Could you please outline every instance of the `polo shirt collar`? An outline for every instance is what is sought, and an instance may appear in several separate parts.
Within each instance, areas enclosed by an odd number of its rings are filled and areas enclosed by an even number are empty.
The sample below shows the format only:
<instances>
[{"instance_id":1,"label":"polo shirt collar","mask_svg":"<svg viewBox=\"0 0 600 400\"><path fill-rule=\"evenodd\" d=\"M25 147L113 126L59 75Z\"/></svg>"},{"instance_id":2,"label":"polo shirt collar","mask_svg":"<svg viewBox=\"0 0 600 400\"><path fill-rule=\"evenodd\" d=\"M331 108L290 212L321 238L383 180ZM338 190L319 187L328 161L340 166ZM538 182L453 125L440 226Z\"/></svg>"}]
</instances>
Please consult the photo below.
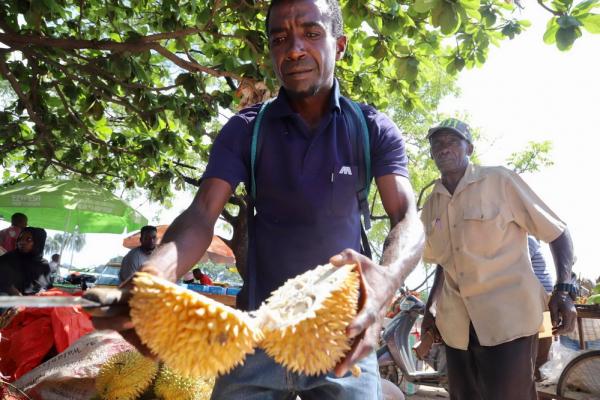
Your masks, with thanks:
<instances>
[{"instance_id":1,"label":"polo shirt collar","mask_svg":"<svg viewBox=\"0 0 600 400\"><path fill-rule=\"evenodd\" d=\"M279 91L278 96L272 104L270 108L269 116L273 118L280 118L295 115L295 111L291 108L288 96L283 86ZM338 79L334 78L332 90L332 94L330 98L330 108L332 111L340 111L340 95Z\"/></svg>"},{"instance_id":2,"label":"polo shirt collar","mask_svg":"<svg viewBox=\"0 0 600 400\"><path fill-rule=\"evenodd\" d=\"M483 178L482 171L480 167L469 162L466 170L464 175L459 182L454 192L455 196L459 192L465 187L470 184L478 181ZM447 196L451 195L443 184L441 178L436 180L436 182L432 194L435 193L442 194Z\"/></svg>"}]
</instances>

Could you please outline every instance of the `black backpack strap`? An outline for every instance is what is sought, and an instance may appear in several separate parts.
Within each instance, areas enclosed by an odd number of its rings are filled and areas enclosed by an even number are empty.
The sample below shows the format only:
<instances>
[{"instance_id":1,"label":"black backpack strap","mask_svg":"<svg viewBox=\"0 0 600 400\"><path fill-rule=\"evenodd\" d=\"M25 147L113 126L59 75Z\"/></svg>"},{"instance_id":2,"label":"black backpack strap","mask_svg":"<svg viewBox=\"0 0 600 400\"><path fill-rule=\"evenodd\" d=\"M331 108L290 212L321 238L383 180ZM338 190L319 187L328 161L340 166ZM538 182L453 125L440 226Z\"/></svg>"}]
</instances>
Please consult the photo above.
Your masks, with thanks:
<instances>
[{"instance_id":1,"label":"black backpack strap","mask_svg":"<svg viewBox=\"0 0 600 400\"><path fill-rule=\"evenodd\" d=\"M368 127L363 113L358 104L344 97L340 97L341 106L347 123L354 154L358 163L359 178L356 182L356 191L360 212L362 216L361 229L362 253L371 259L371 251L366 232L371 226L369 205L368 201L371 179L370 137Z\"/></svg>"},{"instance_id":2,"label":"black backpack strap","mask_svg":"<svg viewBox=\"0 0 600 400\"><path fill-rule=\"evenodd\" d=\"M261 128L262 120L269 106L274 99L273 98L266 101L261 105L255 120L253 129L251 145L250 164L251 171L250 182L250 193L253 201L256 201L256 179L255 175L256 165L256 161L260 152L264 139L264 135L261 135Z\"/></svg>"}]
</instances>

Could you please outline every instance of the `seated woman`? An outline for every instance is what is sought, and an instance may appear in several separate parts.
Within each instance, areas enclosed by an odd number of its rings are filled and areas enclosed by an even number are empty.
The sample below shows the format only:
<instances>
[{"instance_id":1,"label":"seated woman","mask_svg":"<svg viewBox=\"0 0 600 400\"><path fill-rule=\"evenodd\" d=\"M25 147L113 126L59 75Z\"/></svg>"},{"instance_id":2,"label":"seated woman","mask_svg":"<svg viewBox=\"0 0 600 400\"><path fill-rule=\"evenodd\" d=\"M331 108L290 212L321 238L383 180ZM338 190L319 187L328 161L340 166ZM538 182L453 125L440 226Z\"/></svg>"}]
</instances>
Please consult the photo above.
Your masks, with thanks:
<instances>
[{"instance_id":1,"label":"seated woman","mask_svg":"<svg viewBox=\"0 0 600 400\"><path fill-rule=\"evenodd\" d=\"M19 295L31 295L47 289L51 287L50 278L50 267L46 260L42 257L46 239L46 231L41 228L27 227L22 230L17 239L17 249L0 256L0 294Z\"/></svg>"}]
</instances>

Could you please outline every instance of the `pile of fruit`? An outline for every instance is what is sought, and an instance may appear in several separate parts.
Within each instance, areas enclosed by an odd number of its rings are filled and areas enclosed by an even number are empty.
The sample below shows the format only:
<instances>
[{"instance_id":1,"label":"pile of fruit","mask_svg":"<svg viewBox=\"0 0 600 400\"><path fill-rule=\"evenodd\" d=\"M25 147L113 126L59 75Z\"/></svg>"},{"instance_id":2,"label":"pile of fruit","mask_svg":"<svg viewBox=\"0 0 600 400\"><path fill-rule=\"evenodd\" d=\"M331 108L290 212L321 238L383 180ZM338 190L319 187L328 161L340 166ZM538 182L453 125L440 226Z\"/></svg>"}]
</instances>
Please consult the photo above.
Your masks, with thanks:
<instances>
[{"instance_id":1,"label":"pile of fruit","mask_svg":"<svg viewBox=\"0 0 600 400\"><path fill-rule=\"evenodd\" d=\"M600 283L598 283L591 291L589 296L582 296L578 297L576 303L579 304L586 304L591 305L596 304L600 304Z\"/></svg>"},{"instance_id":2,"label":"pile of fruit","mask_svg":"<svg viewBox=\"0 0 600 400\"><path fill-rule=\"evenodd\" d=\"M596 285L592 291L591 295L587 298L586 304L600 304L600 283Z\"/></svg>"}]
</instances>

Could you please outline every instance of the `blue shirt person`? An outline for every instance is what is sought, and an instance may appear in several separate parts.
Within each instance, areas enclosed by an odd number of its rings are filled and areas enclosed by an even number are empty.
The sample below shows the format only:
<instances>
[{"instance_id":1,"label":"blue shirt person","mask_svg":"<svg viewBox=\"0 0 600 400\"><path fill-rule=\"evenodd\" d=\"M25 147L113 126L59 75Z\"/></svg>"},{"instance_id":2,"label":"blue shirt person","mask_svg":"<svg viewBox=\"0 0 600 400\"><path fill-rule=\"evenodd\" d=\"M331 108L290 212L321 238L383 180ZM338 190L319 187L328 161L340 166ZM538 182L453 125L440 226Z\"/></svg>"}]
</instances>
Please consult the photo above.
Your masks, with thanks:
<instances>
[{"instance_id":1,"label":"blue shirt person","mask_svg":"<svg viewBox=\"0 0 600 400\"><path fill-rule=\"evenodd\" d=\"M347 335L356 340L353 347L331 374L309 377L286 371L260 351L246 358L244 365L219 378L212 395L213 399L287 398L296 394L306 398L359 400L382 398L374 350L377 345L381 320L396 291L420 259L424 240L422 225L417 216L413 191L408 179L404 143L396 126L384 115L365 105L360 106L369 124L373 175L391 226L379 264L360 254L359 214L355 186L357 161L351 153L345 119L339 104L339 87L334 78L335 63L344 56L346 45L340 8L337 0L273 0L269 6L266 24L271 62L282 88L264 118L265 138L256 167L256 213L248 251L248 276L256 276L255 285L244 282L245 308L253 309L275 288L287 279L327 261L339 266L348 263L359 263L364 284L364 304L347 330ZM211 242L215 222L240 182L248 185L251 130L259 105L241 111L227 123L214 143L210 160L199 189L192 203L169 227L160 245L142 269L174 281L185 274L202 256ZM363 372L358 379L348 373L351 366L358 363ZM123 330L131 326L114 320L112 327Z\"/></svg>"},{"instance_id":2,"label":"blue shirt person","mask_svg":"<svg viewBox=\"0 0 600 400\"><path fill-rule=\"evenodd\" d=\"M551 293L554 285L552 276L549 272L544 258L541 252L541 248L539 243L535 237L528 235L528 247L533 270L536 276L546 291L546 292Z\"/></svg>"}]
</instances>

